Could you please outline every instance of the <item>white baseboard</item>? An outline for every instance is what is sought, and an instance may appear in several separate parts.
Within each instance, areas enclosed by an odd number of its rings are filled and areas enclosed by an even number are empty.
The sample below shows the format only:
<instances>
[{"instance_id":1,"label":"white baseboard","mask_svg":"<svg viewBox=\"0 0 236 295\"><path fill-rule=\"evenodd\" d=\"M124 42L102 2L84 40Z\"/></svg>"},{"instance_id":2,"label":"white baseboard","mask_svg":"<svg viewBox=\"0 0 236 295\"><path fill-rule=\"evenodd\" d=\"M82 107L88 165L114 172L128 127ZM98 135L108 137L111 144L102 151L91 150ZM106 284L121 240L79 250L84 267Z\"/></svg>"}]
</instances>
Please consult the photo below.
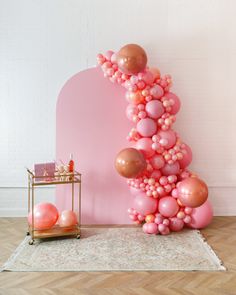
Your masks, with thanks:
<instances>
[{"instance_id":1,"label":"white baseboard","mask_svg":"<svg viewBox=\"0 0 236 295\"><path fill-rule=\"evenodd\" d=\"M0 217L22 217L27 216L27 188L0 188ZM215 216L236 216L236 204L235 200L236 194L236 187L210 187L209 192L209 197L213 205L214 213ZM51 187L44 187L40 193L36 193L36 197L37 203L45 201L53 202L55 198L55 188Z\"/></svg>"}]
</instances>

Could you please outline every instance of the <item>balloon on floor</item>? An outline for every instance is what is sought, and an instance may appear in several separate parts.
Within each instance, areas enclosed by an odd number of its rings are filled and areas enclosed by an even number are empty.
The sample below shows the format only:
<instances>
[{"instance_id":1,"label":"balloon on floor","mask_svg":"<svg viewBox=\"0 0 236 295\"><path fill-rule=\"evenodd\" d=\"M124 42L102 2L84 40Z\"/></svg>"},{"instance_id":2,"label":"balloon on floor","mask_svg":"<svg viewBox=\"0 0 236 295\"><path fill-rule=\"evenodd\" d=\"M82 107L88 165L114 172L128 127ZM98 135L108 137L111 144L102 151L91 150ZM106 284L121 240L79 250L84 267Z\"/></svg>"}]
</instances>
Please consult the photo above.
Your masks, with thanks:
<instances>
[{"instance_id":1,"label":"balloon on floor","mask_svg":"<svg viewBox=\"0 0 236 295\"><path fill-rule=\"evenodd\" d=\"M131 220L138 224L143 224L143 231L148 234L159 234L166 235L173 231L180 231L186 225L193 228L202 228L210 224L213 214L212 207L208 199L208 188L204 181L187 169L192 160L192 153L191 149L172 128L181 105L180 100L177 95L171 92L172 80L170 75L161 76L159 68L147 67L147 55L144 49L136 44L129 44L124 46L116 53L110 50L105 53L97 55L97 61L104 74L112 83L117 83L126 89L125 97L128 103L126 110L127 118L133 122L135 126L129 132L126 139L133 145L119 152L115 160L115 166L119 174L127 179L127 183L134 198L133 207L128 209L128 213Z\"/></svg>"}]
</instances>

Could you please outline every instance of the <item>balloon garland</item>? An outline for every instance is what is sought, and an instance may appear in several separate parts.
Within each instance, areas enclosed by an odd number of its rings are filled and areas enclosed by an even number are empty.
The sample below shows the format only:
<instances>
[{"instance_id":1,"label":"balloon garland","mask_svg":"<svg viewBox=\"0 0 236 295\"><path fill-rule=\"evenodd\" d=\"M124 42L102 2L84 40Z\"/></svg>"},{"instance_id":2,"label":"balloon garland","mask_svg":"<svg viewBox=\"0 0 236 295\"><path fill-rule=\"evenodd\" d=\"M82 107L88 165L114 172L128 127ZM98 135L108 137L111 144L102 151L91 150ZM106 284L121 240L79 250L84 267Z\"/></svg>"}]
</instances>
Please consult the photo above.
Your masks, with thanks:
<instances>
[{"instance_id":1,"label":"balloon garland","mask_svg":"<svg viewBox=\"0 0 236 295\"><path fill-rule=\"evenodd\" d=\"M186 225L193 228L202 228L210 224L213 214L211 205L208 199L208 189L206 184L194 174L187 169L192 160L192 152L189 146L181 140L178 134L171 129L176 119L176 115L180 108L180 100L174 93L170 92L172 81L170 75L161 76L159 69L147 67L147 56L143 48L135 44L128 44L115 53L111 51L97 55L97 61L104 74L111 82L119 84L127 89L126 96L128 103L126 114L129 120L135 123L136 127L131 129L126 139L134 143L133 147L124 149L118 153L115 162L116 171L122 176L127 178L127 183L134 198L133 208L128 209L130 219L138 224L143 224L143 232L150 234L158 234L166 235L173 231L180 231Z\"/></svg>"}]
</instances>

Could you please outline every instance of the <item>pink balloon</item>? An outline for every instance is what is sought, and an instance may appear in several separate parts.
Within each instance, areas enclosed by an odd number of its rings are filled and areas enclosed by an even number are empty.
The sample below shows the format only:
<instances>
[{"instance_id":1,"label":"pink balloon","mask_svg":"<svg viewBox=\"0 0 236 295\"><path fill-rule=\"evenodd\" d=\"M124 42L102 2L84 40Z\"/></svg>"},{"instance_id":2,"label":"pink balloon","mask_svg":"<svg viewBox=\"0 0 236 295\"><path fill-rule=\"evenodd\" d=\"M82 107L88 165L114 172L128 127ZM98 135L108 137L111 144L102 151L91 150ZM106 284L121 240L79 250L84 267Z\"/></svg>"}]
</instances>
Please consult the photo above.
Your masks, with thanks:
<instances>
[{"instance_id":1,"label":"pink balloon","mask_svg":"<svg viewBox=\"0 0 236 295\"><path fill-rule=\"evenodd\" d=\"M130 104L129 104L126 109L126 115L129 120L133 121L133 116L138 114L138 109L136 105Z\"/></svg>"},{"instance_id":2,"label":"pink balloon","mask_svg":"<svg viewBox=\"0 0 236 295\"><path fill-rule=\"evenodd\" d=\"M143 73L140 73L139 76L145 83L149 85L153 83L154 81L154 76L151 71L148 70Z\"/></svg>"},{"instance_id":3,"label":"pink balloon","mask_svg":"<svg viewBox=\"0 0 236 295\"><path fill-rule=\"evenodd\" d=\"M130 191L132 195L136 195L140 193L141 191L141 190L134 187L130 187Z\"/></svg>"},{"instance_id":4,"label":"pink balloon","mask_svg":"<svg viewBox=\"0 0 236 295\"><path fill-rule=\"evenodd\" d=\"M176 141L176 135L174 131L172 130L162 131L164 130L159 130L157 134L158 135L159 135L161 139L166 141L166 145L165 143L164 148L169 149L175 145Z\"/></svg>"},{"instance_id":5,"label":"pink balloon","mask_svg":"<svg viewBox=\"0 0 236 295\"><path fill-rule=\"evenodd\" d=\"M204 204L199 207L193 208L191 215L191 221L188 225L192 228L196 229L200 229L205 227L209 225L211 223L213 216L213 211L212 206L209 200L207 200Z\"/></svg>"},{"instance_id":6,"label":"pink balloon","mask_svg":"<svg viewBox=\"0 0 236 295\"><path fill-rule=\"evenodd\" d=\"M158 179L162 176L161 172L158 170L154 170L151 175L151 178Z\"/></svg>"},{"instance_id":7,"label":"pink balloon","mask_svg":"<svg viewBox=\"0 0 236 295\"><path fill-rule=\"evenodd\" d=\"M42 230L49 229L55 225L58 219L58 211L56 207L53 204L49 203L40 203L34 206L34 228L40 230ZM32 212L30 212L28 216L28 222L31 226L32 224Z\"/></svg>"},{"instance_id":8,"label":"pink balloon","mask_svg":"<svg viewBox=\"0 0 236 295\"><path fill-rule=\"evenodd\" d=\"M146 158L148 158L154 155L155 152L152 148L152 143L153 143L151 139L149 138L143 138L139 139L136 143L135 147L143 153Z\"/></svg>"},{"instance_id":9,"label":"pink balloon","mask_svg":"<svg viewBox=\"0 0 236 295\"><path fill-rule=\"evenodd\" d=\"M174 101L174 105L171 108L170 114L174 114L173 115L177 113L179 110L181 106L181 103L178 97L173 93L169 92L170 93L166 93L165 96L166 98L171 99Z\"/></svg>"},{"instance_id":10,"label":"pink balloon","mask_svg":"<svg viewBox=\"0 0 236 295\"><path fill-rule=\"evenodd\" d=\"M143 225L143 229L144 233L151 234L157 234L158 232L158 225L155 223L146 223Z\"/></svg>"},{"instance_id":11,"label":"pink balloon","mask_svg":"<svg viewBox=\"0 0 236 295\"><path fill-rule=\"evenodd\" d=\"M179 207L175 198L169 196L165 196L167 197L164 197L159 200L159 204L158 208L160 213L164 216L167 217L171 217L175 216L179 209Z\"/></svg>"},{"instance_id":12,"label":"pink balloon","mask_svg":"<svg viewBox=\"0 0 236 295\"><path fill-rule=\"evenodd\" d=\"M77 217L76 213L70 210L66 210L62 211L59 217L58 222L60 227L68 227L76 225L78 223L77 218Z\"/></svg>"},{"instance_id":13,"label":"pink balloon","mask_svg":"<svg viewBox=\"0 0 236 295\"><path fill-rule=\"evenodd\" d=\"M170 226L171 231L175 231L176 232L181 231L184 226L184 222L183 220L176 217L172 217L174 218L170 218L170 223L169 228Z\"/></svg>"},{"instance_id":14,"label":"pink balloon","mask_svg":"<svg viewBox=\"0 0 236 295\"><path fill-rule=\"evenodd\" d=\"M157 155L155 154L150 160L150 162L154 169L160 169L165 165L165 161L162 155Z\"/></svg>"},{"instance_id":15,"label":"pink balloon","mask_svg":"<svg viewBox=\"0 0 236 295\"><path fill-rule=\"evenodd\" d=\"M192 152L190 147L186 144L185 143L185 147L186 153L183 154L183 159L181 160L179 160L180 167L183 169L187 167L192 161Z\"/></svg>"},{"instance_id":16,"label":"pink balloon","mask_svg":"<svg viewBox=\"0 0 236 295\"><path fill-rule=\"evenodd\" d=\"M157 85L153 86L150 90L150 93L153 97L159 99L157 98L161 98L164 94L163 88L161 86Z\"/></svg>"},{"instance_id":17,"label":"pink balloon","mask_svg":"<svg viewBox=\"0 0 236 295\"><path fill-rule=\"evenodd\" d=\"M137 125L137 131L144 137L149 137L155 134L157 129L157 124L153 120L149 118L145 118L140 120Z\"/></svg>"},{"instance_id":18,"label":"pink balloon","mask_svg":"<svg viewBox=\"0 0 236 295\"><path fill-rule=\"evenodd\" d=\"M146 104L146 111L149 117L153 118L154 119L160 118L164 112L164 108L162 102L158 100L152 100Z\"/></svg>"},{"instance_id":19,"label":"pink balloon","mask_svg":"<svg viewBox=\"0 0 236 295\"><path fill-rule=\"evenodd\" d=\"M134 210L135 208L137 212L143 215L147 215L150 214L155 213L157 209L158 203L157 199L151 198L153 197L149 197L146 195L147 194L142 192L135 197L134 202Z\"/></svg>"},{"instance_id":20,"label":"pink balloon","mask_svg":"<svg viewBox=\"0 0 236 295\"><path fill-rule=\"evenodd\" d=\"M175 175L179 173L180 171L180 165L177 161L172 164L167 164L169 163L165 164L165 165L161 170L161 171L164 176Z\"/></svg>"}]
</instances>

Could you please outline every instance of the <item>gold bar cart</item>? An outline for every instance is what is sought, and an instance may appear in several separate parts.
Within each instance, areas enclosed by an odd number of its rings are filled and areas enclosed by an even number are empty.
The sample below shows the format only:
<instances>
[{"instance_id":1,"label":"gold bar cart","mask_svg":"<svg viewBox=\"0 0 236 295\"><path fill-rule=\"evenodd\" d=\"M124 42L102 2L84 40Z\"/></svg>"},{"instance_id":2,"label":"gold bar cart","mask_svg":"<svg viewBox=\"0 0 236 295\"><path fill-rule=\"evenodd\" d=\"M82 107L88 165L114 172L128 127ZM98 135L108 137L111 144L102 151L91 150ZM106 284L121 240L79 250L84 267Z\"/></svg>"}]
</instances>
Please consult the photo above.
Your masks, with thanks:
<instances>
[{"instance_id":1,"label":"gold bar cart","mask_svg":"<svg viewBox=\"0 0 236 295\"><path fill-rule=\"evenodd\" d=\"M31 235L31 239L29 242L30 246L34 244L35 239L41 239L54 237L69 236L74 236L78 239L80 238L81 216L81 175L78 171L74 171L74 173L69 173L52 177L47 176L35 176L34 172L27 168L28 176L28 215L31 209L32 215L32 225L28 224L28 230L27 235ZM63 184L71 184L71 210L75 212L75 184L78 184L78 224L70 227L60 227L58 224L49 229L43 230L37 230L34 226L34 216L35 194L35 189L36 187L52 185L60 185Z\"/></svg>"}]
</instances>

